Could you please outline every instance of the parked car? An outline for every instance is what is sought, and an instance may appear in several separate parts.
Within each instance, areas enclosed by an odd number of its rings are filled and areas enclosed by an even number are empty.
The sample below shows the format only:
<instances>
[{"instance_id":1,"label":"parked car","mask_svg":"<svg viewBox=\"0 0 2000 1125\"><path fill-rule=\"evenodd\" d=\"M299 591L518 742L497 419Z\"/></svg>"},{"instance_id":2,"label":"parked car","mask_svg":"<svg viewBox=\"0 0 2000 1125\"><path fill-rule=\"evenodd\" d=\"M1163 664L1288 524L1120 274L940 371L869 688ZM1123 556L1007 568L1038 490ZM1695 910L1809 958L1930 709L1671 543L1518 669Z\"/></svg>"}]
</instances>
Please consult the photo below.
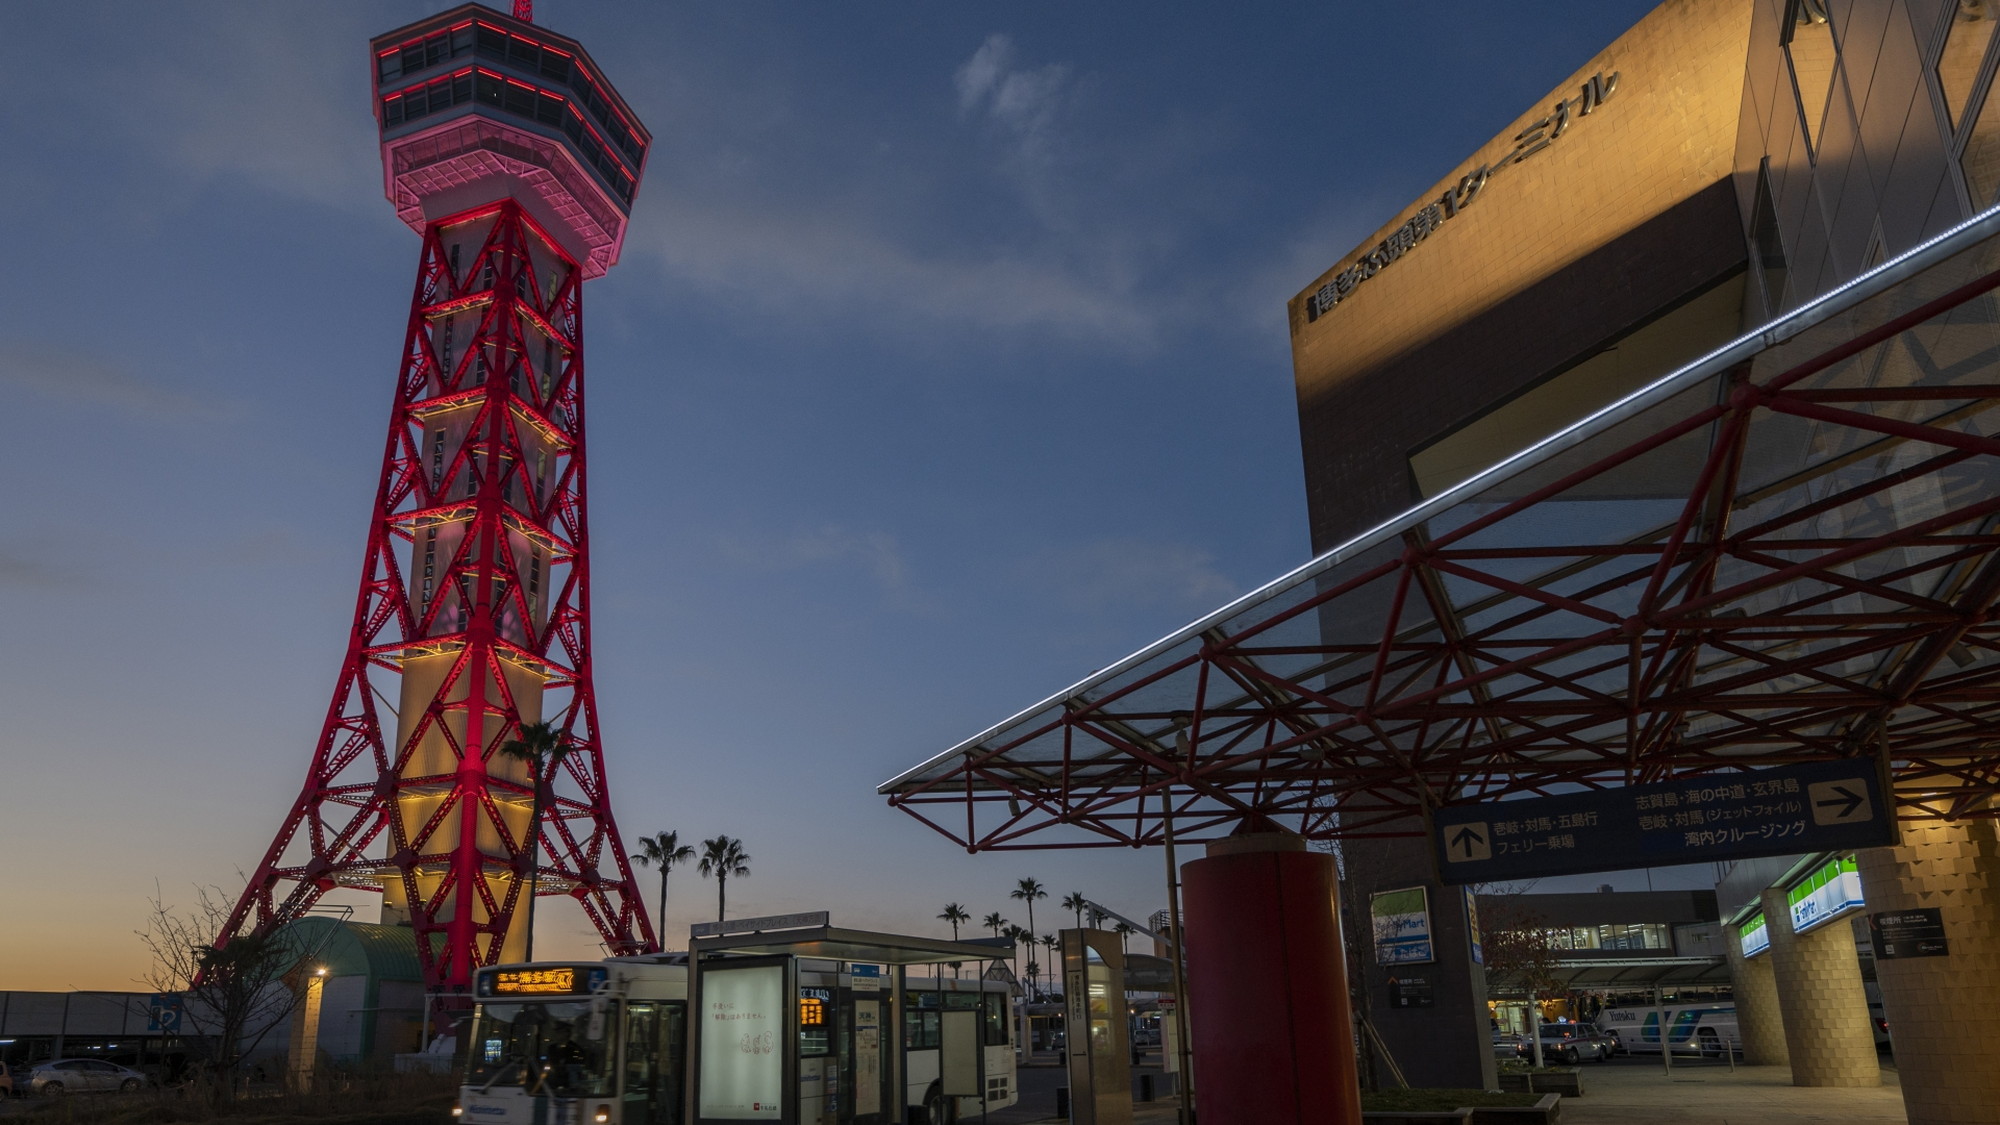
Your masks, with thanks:
<instances>
[{"instance_id":1,"label":"parked car","mask_svg":"<svg viewBox=\"0 0 2000 1125\"><path fill-rule=\"evenodd\" d=\"M1517 1034L1496 1031L1492 1033L1492 1046L1495 1059L1510 1060L1520 1057L1520 1048L1524 1041L1524 1037Z\"/></svg>"},{"instance_id":2,"label":"parked car","mask_svg":"<svg viewBox=\"0 0 2000 1125\"><path fill-rule=\"evenodd\" d=\"M1622 1046L1616 1034L1591 1022L1582 1022L1576 1025L1585 1029L1587 1034L1599 1043L1604 1058L1614 1057L1621 1052Z\"/></svg>"},{"instance_id":3,"label":"parked car","mask_svg":"<svg viewBox=\"0 0 2000 1125\"><path fill-rule=\"evenodd\" d=\"M37 1063L29 1073L28 1085L31 1092L48 1096L62 1096L70 1093L137 1090L148 1084L148 1077L137 1070L94 1059L65 1059Z\"/></svg>"},{"instance_id":4,"label":"parked car","mask_svg":"<svg viewBox=\"0 0 2000 1125\"><path fill-rule=\"evenodd\" d=\"M1605 1039L1599 1036L1594 1026L1580 1023L1544 1023L1540 1027L1543 1062L1573 1065L1581 1061L1606 1062L1610 1056L1610 1049ZM1519 1048L1520 1057L1532 1059L1534 1054L1533 1043L1524 1041Z\"/></svg>"}]
</instances>

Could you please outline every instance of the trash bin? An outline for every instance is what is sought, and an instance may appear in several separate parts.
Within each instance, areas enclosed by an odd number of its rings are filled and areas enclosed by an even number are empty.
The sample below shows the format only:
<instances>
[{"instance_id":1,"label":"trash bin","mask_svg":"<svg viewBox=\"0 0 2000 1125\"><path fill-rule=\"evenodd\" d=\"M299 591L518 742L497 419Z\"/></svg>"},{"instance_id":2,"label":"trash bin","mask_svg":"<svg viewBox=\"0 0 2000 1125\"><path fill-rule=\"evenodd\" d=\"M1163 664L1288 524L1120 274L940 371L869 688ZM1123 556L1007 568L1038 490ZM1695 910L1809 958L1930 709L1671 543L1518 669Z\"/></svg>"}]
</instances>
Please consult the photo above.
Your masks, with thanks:
<instances>
[{"instance_id":1,"label":"trash bin","mask_svg":"<svg viewBox=\"0 0 2000 1125\"><path fill-rule=\"evenodd\" d=\"M1141 1102L1152 1102L1156 1100L1155 1087L1155 1076L1151 1074L1141 1074L1138 1078L1139 1091L1137 1100Z\"/></svg>"},{"instance_id":2,"label":"trash bin","mask_svg":"<svg viewBox=\"0 0 2000 1125\"><path fill-rule=\"evenodd\" d=\"M1070 1115L1070 1089L1066 1086L1057 1086L1055 1092L1056 1100L1055 1117L1062 1119L1068 1119Z\"/></svg>"}]
</instances>

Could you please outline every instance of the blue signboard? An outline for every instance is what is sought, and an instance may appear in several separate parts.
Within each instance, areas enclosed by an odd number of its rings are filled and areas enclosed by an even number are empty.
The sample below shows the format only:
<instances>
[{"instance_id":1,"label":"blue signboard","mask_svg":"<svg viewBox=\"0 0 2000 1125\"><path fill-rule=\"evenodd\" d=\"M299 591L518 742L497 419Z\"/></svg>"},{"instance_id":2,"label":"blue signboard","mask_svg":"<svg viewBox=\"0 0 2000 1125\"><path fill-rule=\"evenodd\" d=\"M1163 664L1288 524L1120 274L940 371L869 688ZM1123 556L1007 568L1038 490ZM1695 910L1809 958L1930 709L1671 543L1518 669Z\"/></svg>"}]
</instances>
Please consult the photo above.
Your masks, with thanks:
<instances>
[{"instance_id":1,"label":"blue signboard","mask_svg":"<svg viewBox=\"0 0 2000 1125\"><path fill-rule=\"evenodd\" d=\"M178 994L154 994L148 1002L149 1017L148 1032L178 1033L181 1029L184 1013L184 998Z\"/></svg>"},{"instance_id":2,"label":"blue signboard","mask_svg":"<svg viewBox=\"0 0 2000 1125\"><path fill-rule=\"evenodd\" d=\"M1443 883L1460 884L1886 845L1895 842L1893 810L1884 800L1873 759L1853 759L1686 778L1667 782L1547 797L1438 808L1433 815L1433 839Z\"/></svg>"}]
</instances>

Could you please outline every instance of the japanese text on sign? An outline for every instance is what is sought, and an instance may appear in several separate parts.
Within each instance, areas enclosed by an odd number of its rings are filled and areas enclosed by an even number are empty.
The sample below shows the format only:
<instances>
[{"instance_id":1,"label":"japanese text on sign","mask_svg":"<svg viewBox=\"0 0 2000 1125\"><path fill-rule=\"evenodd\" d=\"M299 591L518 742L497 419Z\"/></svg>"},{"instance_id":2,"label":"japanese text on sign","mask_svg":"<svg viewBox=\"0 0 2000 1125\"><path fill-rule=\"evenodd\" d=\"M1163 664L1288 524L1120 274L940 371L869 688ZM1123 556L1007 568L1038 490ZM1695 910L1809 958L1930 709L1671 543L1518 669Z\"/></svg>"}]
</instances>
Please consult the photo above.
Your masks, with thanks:
<instances>
[{"instance_id":1,"label":"japanese text on sign","mask_svg":"<svg viewBox=\"0 0 2000 1125\"><path fill-rule=\"evenodd\" d=\"M1453 884L1499 878L1552 875L1881 845L1894 841L1894 822L1881 799L1873 761L1835 760L1737 773L1700 776L1639 786L1583 791L1558 796L1439 808L1433 814L1433 839L1442 879Z\"/></svg>"},{"instance_id":2,"label":"japanese text on sign","mask_svg":"<svg viewBox=\"0 0 2000 1125\"><path fill-rule=\"evenodd\" d=\"M1578 95L1557 101L1547 114L1514 136L1515 146L1502 157L1471 170L1435 201L1428 204L1366 254L1311 294L1306 303L1307 322L1317 321L1364 282L1401 257L1471 203L1495 174L1547 147L1566 132L1575 117L1587 116L1611 97L1618 85L1619 72L1607 75L1600 72L1582 83Z\"/></svg>"}]
</instances>

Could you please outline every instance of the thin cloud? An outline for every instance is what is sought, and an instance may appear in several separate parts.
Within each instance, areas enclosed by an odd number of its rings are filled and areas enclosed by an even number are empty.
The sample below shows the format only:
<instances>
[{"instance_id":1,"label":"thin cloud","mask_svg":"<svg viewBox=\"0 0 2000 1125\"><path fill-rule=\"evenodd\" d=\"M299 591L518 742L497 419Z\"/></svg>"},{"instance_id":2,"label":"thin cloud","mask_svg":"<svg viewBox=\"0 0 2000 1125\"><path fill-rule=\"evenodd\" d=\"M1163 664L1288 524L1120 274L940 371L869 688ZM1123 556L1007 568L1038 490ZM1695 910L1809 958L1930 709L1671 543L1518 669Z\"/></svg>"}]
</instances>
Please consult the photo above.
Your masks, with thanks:
<instances>
[{"instance_id":1,"label":"thin cloud","mask_svg":"<svg viewBox=\"0 0 2000 1125\"><path fill-rule=\"evenodd\" d=\"M1031 69L1014 67L1014 46L1009 36L995 32L963 63L954 76L962 113L984 115L1018 137L1038 140L1046 137L1058 112L1072 71L1067 65L1054 63Z\"/></svg>"},{"instance_id":2,"label":"thin cloud","mask_svg":"<svg viewBox=\"0 0 2000 1125\"><path fill-rule=\"evenodd\" d=\"M961 114L983 120L1002 144L1001 168L1017 181L1026 198L1044 222L1061 225L1063 186L1060 170L1065 146L1059 122L1066 109L1072 83L1072 68L1062 63L1017 67L1012 37L992 32L953 75Z\"/></svg>"},{"instance_id":3,"label":"thin cloud","mask_svg":"<svg viewBox=\"0 0 2000 1125\"><path fill-rule=\"evenodd\" d=\"M19 41L40 44L40 49L21 51L0 74L0 86L22 123L48 122L53 144L106 144L136 153L156 175L149 188L120 198L123 208L157 217L173 209L188 185L224 180L333 208L360 210L381 207L379 166L368 113L365 41L372 28L357 5L235 4L207 9L153 9L149 18L133 18L134 10L105 5L77 17L20 11L26 26L13 28ZM78 56L124 60L82 82L76 77ZM346 50L328 51L329 43L349 45Z\"/></svg>"},{"instance_id":4,"label":"thin cloud","mask_svg":"<svg viewBox=\"0 0 2000 1125\"><path fill-rule=\"evenodd\" d=\"M66 569L43 561L13 548L0 547L0 585L41 589L58 589L80 585L80 580L72 568Z\"/></svg>"},{"instance_id":5,"label":"thin cloud","mask_svg":"<svg viewBox=\"0 0 2000 1125\"><path fill-rule=\"evenodd\" d=\"M1084 612L1140 606L1160 606L1192 613L1214 607L1242 592L1240 585L1216 568L1212 554L1186 545L1130 538L1107 538L1041 552L1023 561L1017 573L1023 584L1059 598L1073 609Z\"/></svg>"},{"instance_id":6,"label":"thin cloud","mask_svg":"<svg viewBox=\"0 0 2000 1125\"><path fill-rule=\"evenodd\" d=\"M212 409L198 398L165 388L137 377L124 368L100 357L28 341L0 341L0 386L34 393L57 401L111 407L147 417L195 417L209 414Z\"/></svg>"},{"instance_id":7,"label":"thin cloud","mask_svg":"<svg viewBox=\"0 0 2000 1125\"><path fill-rule=\"evenodd\" d=\"M926 612L936 609L936 599L916 587L899 541L888 533L830 524L777 536L726 535L717 540L722 555L744 567L773 572L854 569L867 577L891 602L907 609Z\"/></svg>"},{"instance_id":8,"label":"thin cloud","mask_svg":"<svg viewBox=\"0 0 2000 1125\"><path fill-rule=\"evenodd\" d=\"M882 314L882 324L914 329L910 317L991 330L1052 329L1139 350L1152 346L1159 330L1154 317L1128 292L1092 282L1068 268L1026 252L986 256L910 246L847 217L824 210L773 211L675 200L665 205L665 219L649 223L644 238L672 272L706 289L747 296L790 317L858 308Z\"/></svg>"}]
</instances>

